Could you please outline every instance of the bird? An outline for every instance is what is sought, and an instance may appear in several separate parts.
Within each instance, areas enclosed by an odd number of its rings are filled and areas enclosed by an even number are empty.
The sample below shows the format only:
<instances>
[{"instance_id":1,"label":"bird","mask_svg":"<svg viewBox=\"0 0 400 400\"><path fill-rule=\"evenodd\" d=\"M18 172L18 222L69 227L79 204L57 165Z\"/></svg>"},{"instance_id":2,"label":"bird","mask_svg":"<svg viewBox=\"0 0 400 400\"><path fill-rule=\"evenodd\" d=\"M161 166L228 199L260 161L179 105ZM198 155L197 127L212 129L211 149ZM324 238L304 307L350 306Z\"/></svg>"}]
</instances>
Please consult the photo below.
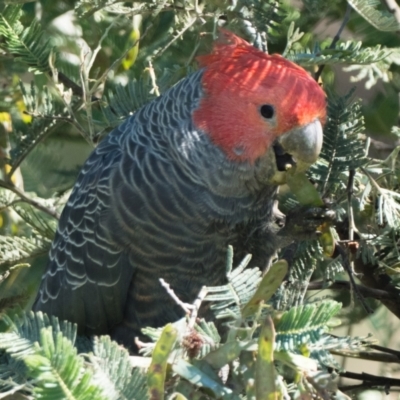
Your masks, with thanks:
<instances>
[{"instance_id":1,"label":"bird","mask_svg":"<svg viewBox=\"0 0 400 400\"><path fill-rule=\"evenodd\" d=\"M185 313L160 284L161 277L183 302L192 303L202 287L226 284L226 257L228 245L233 246L235 264L249 253L253 255L249 266L264 269L279 245L273 211L278 187L284 183L288 168L304 171L317 160L323 142L323 128L326 118L326 94L307 71L280 55L264 53L230 31L221 29L210 53L198 57L198 69L137 111L107 135L94 150L84 164L62 213L33 309L76 323L80 334L89 336L107 334L129 349L135 351L135 337L143 337L141 329L145 327L161 327L182 317Z\"/></svg>"}]
</instances>

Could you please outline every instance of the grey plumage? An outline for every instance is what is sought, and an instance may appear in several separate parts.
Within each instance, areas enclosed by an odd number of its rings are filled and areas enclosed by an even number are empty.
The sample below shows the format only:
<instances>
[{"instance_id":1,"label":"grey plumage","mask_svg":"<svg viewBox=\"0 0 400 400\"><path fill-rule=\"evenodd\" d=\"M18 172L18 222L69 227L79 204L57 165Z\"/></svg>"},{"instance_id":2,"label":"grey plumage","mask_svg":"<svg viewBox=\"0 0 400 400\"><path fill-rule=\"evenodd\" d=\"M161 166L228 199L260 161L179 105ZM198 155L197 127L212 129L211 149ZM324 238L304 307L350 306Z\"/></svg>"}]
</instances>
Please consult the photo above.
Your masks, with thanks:
<instances>
[{"instance_id":1,"label":"grey plumage","mask_svg":"<svg viewBox=\"0 0 400 400\"><path fill-rule=\"evenodd\" d=\"M246 162L230 161L221 150L212 143L208 135L194 127L192 115L203 95L201 81L202 69L176 85L159 98L146 105L107 136L93 152L83 167L69 200L62 214L50 254L50 261L33 308L78 323L81 334L110 334L129 347L133 347L133 339L144 326L161 326L182 316L182 311L173 301L159 283L159 277L168 282L183 301L192 302L203 285L218 285L225 283L225 260L228 243L235 247L235 264L247 253L253 253L251 265L263 268L276 247L274 233L271 227L272 207L276 187L267 183L276 166L272 148L253 165Z\"/></svg>"}]
</instances>

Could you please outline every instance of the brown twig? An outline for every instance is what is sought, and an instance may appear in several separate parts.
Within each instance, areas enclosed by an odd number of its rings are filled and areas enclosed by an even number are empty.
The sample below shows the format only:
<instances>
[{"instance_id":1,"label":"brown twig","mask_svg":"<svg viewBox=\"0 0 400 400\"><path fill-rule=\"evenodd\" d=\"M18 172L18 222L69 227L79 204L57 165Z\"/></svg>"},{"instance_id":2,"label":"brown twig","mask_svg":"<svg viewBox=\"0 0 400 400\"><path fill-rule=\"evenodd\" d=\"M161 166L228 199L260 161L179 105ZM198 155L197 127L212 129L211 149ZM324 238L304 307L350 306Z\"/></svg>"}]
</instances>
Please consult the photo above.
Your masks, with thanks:
<instances>
[{"instance_id":1,"label":"brown twig","mask_svg":"<svg viewBox=\"0 0 400 400\"><path fill-rule=\"evenodd\" d=\"M336 350L330 350L330 353L338 356L354 358L387 363L400 363L400 358L392 354L388 354L375 352L363 351Z\"/></svg>"},{"instance_id":2,"label":"brown twig","mask_svg":"<svg viewBox=\"0 0 400 400\"><path fill-rule=\"evenodd\" d=\"M354 239L355 225L354 220L354 216L352 204L352 199L354 191L353 185L354 187L355 169L350 169L349 172L348 182L346 190L347 194L348 215L349 225L349 230L348 239L351 241L355 240Z\"/></svg>"},{"instance_id":3,"label":"brown twig","mask_svg":"<svg viewBox=\"0 0 400 400\"><path fill-rule=\"evenodd\" d=\"M366 347L373 350L379 351L380 353L384 353L395 356L400 362L400 351L390 348L378 345L371 342L367 340L361 340L361 344ZM335 338L339 338L339 336L332 334L329 335Z\"/></svg>"},{"instance_id":4,"label":"brown twig","mask_svg":"<svg viewBox=\"0 0 400 400\"><path fill-rule=\"evenodd\" d=\"M154 24L150 23L145 30L141 36L128 48L122 53L122 55L115 60L113 62L102 74L100 78L96 79L96 80L93 85L90 89L90 92L93 93L97 90L99 86L105 82L109 73L117 68L117 67L127 55L131 49L132 48L136 46L140 41L144 39L150 30L153 26L153 25Z\"/></svg>"},{"instance_id":5,"label":"brown twig","mask_svg":"<svg viewBox=\"0 0 400 400\"><path fill-rule=\"evenodd\" d=\"M339 40L343 30L347 24L349 20L352 8L348 2L345 14L341 25L340 26L338 31L334 37L329 49L334 49L336 45L336 44ZM318 81L323 70L325 66L325 64L321 64L323 65L320 65L316 73L315 74L315 80Z\"/></svg>"},{"instance_id":6,"label":"brown twig","mask_svg":"<svg viewBox=\"0 0 400 400\"><path fill-rule=\"evenodd\" d=\"M66 116L60 115L47 115L35 112L24 111L24 114L29 115L35 118L40 118L48 120L65 122L71 124L84 138L85 136L85 132L81 125L74 118Z\"/></svg>"},{"instance_id":7,"label":"brown twig","mask_svg":"<svg viewBox=\"0 0 400 400\"><path fill-rule=\"evenodd\" d=\"M387 297L381 299L382 304L386 307L395 315L400 319L400 291L392 282L391 278L386 274L381 274L377 273L378 265L370 263L364 263L360 257L354 261L355 265L355 271L359 274L358 278L364 286L374 289L382 290L387 292L391 294L388 299Z\"/></svg>"},{"instance_id":8,"label":"brown twig","mask_svg":"<svg viewBox=\"0 0 400 400\"><path fill-rule=\"evenodd\" d=\"M387 274L380 272L379 263L363 261L362 257L358 257L353 259L354 266L354 270L357 274L357 278L359 279L363 286L375 290L387 292L389 296L386 295L380 299L381 303L400 319L400 289L393 282L390 276ZM349 227L347 223L339 223L337 226L337 231L341 238L348 239L349 231L348 233ZM365 168L360 167L360 169L369 179L372 186L376 189L378 193L382 194L382 190L375 180ZM347 256L347 252L340 248L344 252ZM352 274L350 276L352 279Z\"/></svg>"},{"instance_id":9,"label":"brown twig","mask_svg":"<svg viewBox=\"0 0 400 400\"><path fill-rule=\"evenodd\" d=\"M389 389L394 386L396 387L400 387L400 379L378 376L370 374L364 373L359 373L349 372L341 372L338 374L342 377L357 380L361 380L363 387L373 388L380 387L384 387L387 394L389 393ZM360 387L360 385L353 385L349 386L344 386L340 387L340 391L347 391L355 389Z\"/></svg>"},{"instance_id":10,"label":"brown twig","mask_svg":"<svg viewBox=\"0 0 400 400\"><path fill-rule=\"evenodd\" d=\"M154 59L158 57L162 54L178 39L197 21L197 15L191 19L173 38L161 49L156 52L153 56L152 58Z\"/></svg>"},{"instance_id":11,"label":"brown twig","mask_svg":"<svg viewBox=\"0 0 400 400\"><path fill-rule=\"evenodd\" d=\"M66 88L71 89L73 94L78 97L82 98L83 96L83 91L82 87L77 84L64 74L62 72L58 72L58 81L62 83ZM91 98L91 102L95 102L100 100L101 99L93 95Z\"/></svg>"},{"instance_id":12,"label":"brown twig","mask_svg":"<svg viewBox=\"0 0 400 400\"><path fill-rule=\"evenodd\" d=\"M394 355L400 360L400 351L392 349L378 345L377 345L372 344L368 345L371 349L378 350L378 351Z\"/></svg>"},{"instance_id":13,"label":"brown twig","mask_svg":"<svg viewBox=\"0 0 400 400\"><path fill-rule=\"evenodd\" d=\"M29 204L35 208L46 213L47 214L56 219L59 219L59 215L56 210L53 209L45 206L39 202L34 199L29 198L26 194L11 183L9 183L3 180L0 180L0 187L2 187L11 191L20 197L21 201L22 201Z\"/></svg>"},{"instance_id":14,"label":"brown twig","mask_svg":"<svg viewBox=\"0 0 400 400\"><path fill-rule=\"evenodd\" d=\"M368 389L374 388L368 383L361 383L363 384L351 385L345 385L339 386L339 389L343 392L355 391L359 392L363 390ZM400 388L390 388L390 391L391 393L400 391ZM386 394L390 394L389 393L385 387L386 393Z\"/></svg>"},{"instance_id":15,"label":"brown twig","mask_svg":"<svg viewBox=\"0 0 400 400\"><path fill-rule=\"evenodd\" d=\"M387 308L396 316L400 319L400 289L393 283L391 277L387 274L379 272L380 267L378 263L369 262L363 261L362 257L360 256L354 259L354 270L357 274L358 279L364 288L373 289L368 293L372 294L376 290L388 293L383 296L379 299L383 305ZM336 227L338 234L343 238L347 238L348 234L348 224L344 223L339 223ZM365 293L366 289L362 289ZM342 243L338 241L337 244ZM382 292L375 292L376 294ZM348 254L343 250L346 255Z\"/></svg>"},{"instance_id":16,"label":"brown twig","mask_svg":"<svg viewBox=\"0 0 400 400\"><path fill-rule=\"evenodd\" d=\"M7 179L10 180L15 172L19 167L28 155L39 143L44 141L55 129L57 125L55 123L50 125L42 131L42 133L32 142L26 147L24 149L20 155L14 160L13 159L12 167L8 174L7 175Z\"/></svg>"},{"instance_id":17,"label":"brown twig","mask_svg":"<svg viewBox=\"0 0 400 400\"><path fill-rule=\"evenodd\" d=\"M337 280L328 285L323 281L318 281L310 282L306 290L321 290L325 289L334 290L352 290L353 288L349 281ZM371 288L361 285L355 284L358 290L363 296L379 300L386 299L393 299L393 294L383 290Z\"/></svg>"},{"instance_id":18,"label":"brown twig","mask_svg":"<svg viewBox=\"0 0 400 400\"><path fill-rule=\"evenodd\" d=\"M342 264L349 277L351 288L354 292L357 298L360 302L366 312L367 313L372 315L373 311L368 305L365 301L354 278L354 272L351 267L349 257L347 252L342 245L337 242L335 244L335 250L341 255L342 259Z\"/></svg>"}]
</instances>

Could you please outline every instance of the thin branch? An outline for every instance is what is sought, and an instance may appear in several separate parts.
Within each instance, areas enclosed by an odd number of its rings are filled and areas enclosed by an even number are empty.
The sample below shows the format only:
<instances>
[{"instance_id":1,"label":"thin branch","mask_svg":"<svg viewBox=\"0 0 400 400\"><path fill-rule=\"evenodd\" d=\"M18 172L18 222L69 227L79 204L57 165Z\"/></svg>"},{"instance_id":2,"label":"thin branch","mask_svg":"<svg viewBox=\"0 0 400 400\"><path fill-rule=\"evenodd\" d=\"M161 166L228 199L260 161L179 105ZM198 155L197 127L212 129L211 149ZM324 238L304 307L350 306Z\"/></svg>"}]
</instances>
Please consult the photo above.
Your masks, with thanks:
<instances>
[{"instance_id":1,"label":"thin branch","mask_svg":"<svg viewBox=\"0 0 400 400\"><path fill-rule=\"evenodd\" d=\"M46 139L53 131L57 127L56 123L50 123L46 130L46 127L39 136L25 148L24 149L22 153L12 162L12 166L11 169L7 175L7 179L10 180L15 172L25 159L38 144Z\"/></svg>"},{"instance_id":2,"label":"thin branch","mask_svg":"<svg viewBox=\"0 0 400 400\"><path fill-rule=\"evenodd\" d=\"M131 49L137 45L147 34L152 26L154 25L150 24L149 24L144 32L133 44L133 45L127 48L120 57L119 57L112 63L110 67L105 70L100 78L96 80L96 81L90 90L91 94L95 93L100 85L104 82L105 82L109 73L116 68L127 55Z\"/></svg>"},{"instance_id":3,"label":"thin branch","mask_svg":"<svg viewBox=\"0 0 400 400\"><path fill-rule=\"evenodd\" d=\"M353 187L354 185L355 171L356 170L352 169L349 171L349 175L347 189L347 199L349 227L349 235L348 239L351 241L355 240L354 239L354 232L357 231L357 230L355 226L353 210L352 203L352 198L354 191Z\"/></svg>"},{"instance_id":4,"label":"thin branch","mask_svg":"<svg viewBox=\"0 0 400 400\"><path fill-rule=\"evenodd\" d=\"M90 79L90 73L94 63L98 54L102 48L102 44L109 34L110 31L119 20L121 17L121 15L114 19L110 25L106 28L103 34L100 38L96 47L92 52L87 63L85 63L85 58L87 55L82 55L81 75L81 79L83 92L83 100L86 110L87 120L89 132L89 138L92 142L95 135L95 128L93 122L92 102L92 98L94 95L94 91L90 89L89 85Z\"/></svg>"},{"instance_id":5,"label":"thin branch","mask_svg":"<svg viewBox=\"0 0 400 400\"><path fill-rule=\"evenodd\" d=\"M11 191L20 197L20 198L23 202L27 203L41 211L45 212L47 214L56 219L59 219L59 215L56 210L53 209L45 206L36 200L34 199L29 198L25 193L12 184L7 182L3 180L0 180L0 187L2 187Z\"/></svg>"},{"instance_id":6,"label":"thin branch","mask_svg":"<svg viewBox=\"0 0 400 400\"><path fill-rule=\"evenodd\" d=\"M347 194L347 202L348 224L348 239L352 242L354 239L354 233L356 230L355 226L353 209L352 202L352 198L354 191L353 185L354 187L355 169L351 169L349 172L348 182L346 190ZM349 260L349 274L354 275L354 262ZM347 247L347 252L349 252L351 248ZM353 295L353 291L351 291L351 296ZM355 287L357 285L354 283Z\"/></svg>"},{"instance_id":7,"label":"thin branch","mask_svg":"<svg viewBox=\"0 0 400 400\"><path fill-rule=\"evenodd\" d=\"M0 275L0 284L10 276L11 272L21 268L25 268L30 267L30 264L28 263L20 263L16 265L15 264L10 268ZM4 267L4 263L0 266Z\"/></svg>"},{"instance_id":8,"label":"thin branch","mask_svg":"<svg viewBox=\"0 0 400 400\"><path fill-rule=\"evenodd\" d=\"M202 303L208 292L207 287L203 286L200 291L196 299L193 303L193 307L188 324L188 328L193 328L196 322L197 316Z\"/></svg>"},{"instance_id":9,"label":"thin branch","mask_svg":"<svg viewBox=\"0 0 400 400\"><path fill-rule=\"evenodd\" d=\"M349 277L350 281L351 288L354 292L357 298L360 302L366 312L367 313L372 315L373 311L368 305L365 301L360 291L359 290L354 278L354 273L351 267L351 266L347 251L337 242L335 242L335 250L340 254L342 258L343 266Z\"/></svg>"},{"instance_id":10,"label":"thin branch","mask_svg":"<svg viewBox=\"0 0 400 400\"><path fill-rule=\"evenodd\" d=\"M377 345L372 344L368 346L372 349L378 350L378 351L394 355L400 360L400 351L385 347L378 345Z\"/></svg>"},{"instance_id":11,"label":"thin branch","mask_svg":"<svg viewBox=\"0 0 400 400\"><path fill-rule=\"evenodd\" d=\"M77 84L64 74L62 72L58 72L58 81L62 83L66 88L71 89L73 94L78 97L82 98L83 96L83 91L82 87ZM94 102L99 101L100 99L92 94L91 101Z\"/></svg>"},{"instance_id":12,"label":"thin branch","mask_svg":"<svg viewBox=\"0 0 400 400\"><path fill-rule=\"evenodd\" d=\"M348 357L358 359L388 363L400 363L400 359L394 355L374 352L362 351L337 350L330 350L330 353L336 355L344 357Z\"/></svg>"},{"instance_id":13,"label":"thin branch","mask_svg":"<svg viewBox=\"0 0 400 400\"><path fill-rule=\"evenodd\" d=\"M178 39L192 26L193 26L196 21L198 17L196 14L195 18L194 16L183 29L177 33L177 35L170 40L166 45L155 54L154 53L153 59L160 56L163 53Z\"/></svg>"},{"instance_id":14,"label":"thin branch","mask_svg":"<svg viewBox=\"0 0 400 400\"><path fill-rule=\"evenodd\" d=\"M200 308L202 303L208 292L207 287L203 286L194 302L192 304L181 301L174 291L170 286L164 279L160 278L159 280L161 284L165 289L169 295L185 312L190 318L188 324L188 329L192 329L194 326L197 318L198 312Z\"/></svg>"},{"instance_id":15,"label":"thin branch","mask_svg":"<svg viewBox=\"0 0 400 400\"><path fill-rule=\"evenodd\" d=\"M386 274L381 274L377 273L378 265L370 263L365 263L360 257L355 260L355 270L358 274L358 278L364 286L371 288L375 290L382 290L386 291L391 294L390 298L385 297L381 299L382 304L386 307L395 315L400 319L400 291L396 285L392 283L391 277Z\"/></svg>"},{"instance_id":16,"label":"thin branch","mask_svg":"<svg viewBox=\"0 0 400 400\"><path fill-rule=\"evenodd\" d=\"M333 39L332 43L329 47L329 49L334 49L336 45L336 44L339 40L343 30L347 24L349 20L352 9L352 8L348 2L345 14L341 25L340 26L338 31ZM315 80L318 81L323 70L325 66L325 64L320 65L320 66L315 74Z\"/></svg>"},{"instance_id":17,"label":"thin branch","mask_svg":"<svg viewBox=\"0 0 400 400\"><path fill-rule=\"evenodd\" d=\"M381 176L376 179L372 176L366 168L362 167L360 167L361 171L368 177L370 182L381 196L387 196L385 192L390 192L390 190L381 188L378 183L378 179L379 180L384 178L384 176ZM400 214L398 214L399 216L400 218Z\"/></svg>"},{"instance_id":18,"label":"thin branch","mask_svg":"<svg viewBox=\"0 0 400 400\"><path fill-rule=\"evenodd\" d=\"M186 314L190 314L194 307L192 304L186 303L180 300L178 296L176 295L174 291L170 286L164 279L160 278L159 280L162 287L163 286L164 287L168 294L175 302L177 304L184 310Z\"/></svg>"},{"instance_id":19,"label":"thin branch","mask_svg":"<svg viewBox=\"0 0 400 400\"><path fill-rule=\"evenodd\" d=\"M339 386L339 390L343 392L355 391L359 392L363 390L368 389L374 388L378 389L381 387L376 387L372 386L368 383L361 383L363 384L353 385L347 385ZM391 393L400 391L400 388L391 388L390 391ZM389 390L385 387L385 394L389 394Z\"/></svg>"},{"instance_id":20,"label":"thin branch","mask_svg":"<svg viewBox=\"0 0 400 400\"><path fill-rule=\"evenodd\" d=\"M154 93L156 96L160 96L160 93L159 88L157 84L157 81L154 69L151 61L149 61L149 67L148 67L144 70L148 71L151 81L152 85L152 89L150 93Z\"/></svg>"},{"instance_id":21,"label":"thin branch","mask_svg":"<svg viewBox=\"0 0 400 400\"><path fill-rule=\"evenodd\" d=\"M75 127L82 135L84 131L82 127L75 119L68 116L58 115L46 115L41 113L24 111L24 114L26 114L36 118L41 118L50 120L61 121L69 123Z\"/></svg>"},{"instance_id":22,"label":"thin branch","mask_svg":"<svg viewBox=\"0 0 400 400\"><path fill-rule=\"evenodd\" d=\"M0 213L1 213L7 210L11 207L19 203L24 202L23 200L19 199L15 199L9 203L6 203L0 207Z\"/></svg>"},{"instance_id":23,"label":"thin branch","mask_svg":"<svg viewBox=\"0 0 400 400\"><path fill-rule=\"evenodd\" d=\"M89 53L84 53L84 50L82 46L80 54L81 61L80 70L80 75L81 83L83 91L83 103L86 108L87 119L88 123L89 134L87 137L86 132L84 136L86 140L91 141L94 136L94 131L92 115L92 111L90 98L93 93L94 92L90 93L89 84L89 72L86 68L85 63L85 59Z\"/></svg>"},{"instance_id":24,"label":"thin branch","mask_svg":"<svg viewBox=\"0 0 400 400\"><path fill-rule=\"evenodd\" d=\"M93 51L89 61L86 67L87 73L88 76L92 68L96 58L100 50L101 50L103 41L109 36L109 33L112 27L118 22L122 15L118 15L105 30L103 34L100 38L97 46Z\"/></svg>"},{"instance_id":25,"label":"thin branch","mask_svg":"<svg viewBox=\"0 0 400 400\"><path fill-rule=\"evenodd\" d=\"M333 290L352 290L353 288L352 284L348 281L341 280L337 280L327 286L325 281L318 281L310 282L306 290L314 291L315 290L322 290L326 289ZM355 284L358 290L363 296L380 300L385 299L393 299L393 294L384 290L377 289L371 288L361 285Z\"/></svg>"},{"instance_id":26,"label":"thin branch","mask_svg":"<svg viewBox=\"0 0 400 400\"><path fill-rule=\"evenodd\" d=\"M385 296L380 299L381 303L396 316L400 319L400 291L399 289L388 274L379 273L379 264L374 261L364 261L362 257L354 258L354 268L358 278L364 286L375 290L382 290L392 295L390 296ZM360 167L360 170L368 177L371 184L376 190L380 194L384 196L385 194L375 180L364 167ZM341 224L336 228L339 228L339 233L340 237L348 238L348 224ZM348 254L344 251L346 255Z\"/></svg>"},{"instance_id":27,"label":"thin branch","mask_svg":"<svg viewBox=\"0 0 400 400\"><path fill-rule=\"evenodd\" d=\"M200 46L201 40L200 42L199 37L197 37L197 41L191 54L189 58L184 65L189 66L195 57L196 54Z\"/></svg>"},{"instance_id":28,"label":"thin branch","mask_svg":"<svg viewBox=\"0 0 400 400\"><path fill-rule=\"evenodd\" d=\"M359 373L349 372L340 372L339 375L346 378L362 381L364 386L369 388L384 387L386 392L389 393L389 389L394 386L396 387L400 387L400 379L378 376L374 375L365 373ZM352 390L345 386L340 388L340 390L344 391ZM353 385L350 387L353 389Z\"/></svg>"}]
</instances>

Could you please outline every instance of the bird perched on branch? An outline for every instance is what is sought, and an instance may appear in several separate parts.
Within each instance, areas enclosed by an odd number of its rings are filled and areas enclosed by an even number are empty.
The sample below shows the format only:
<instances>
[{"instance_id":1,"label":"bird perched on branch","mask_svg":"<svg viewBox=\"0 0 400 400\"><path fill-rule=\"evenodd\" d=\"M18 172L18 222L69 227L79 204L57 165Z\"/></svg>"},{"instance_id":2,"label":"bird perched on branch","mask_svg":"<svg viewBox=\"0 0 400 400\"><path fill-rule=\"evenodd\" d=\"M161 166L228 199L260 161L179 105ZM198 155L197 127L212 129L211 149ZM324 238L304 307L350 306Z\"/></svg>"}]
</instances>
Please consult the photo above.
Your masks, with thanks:
<instances>
[{"instance_id":1,"label":"bird perched on branch","mask_svg":"<svg viewBox=\"0 0 400 400\"><path fill-rule=\"evenodd\" d=\"M170 297L158 280L163 277L183 302L193 302L202 286L225 284L225 265L227 246L232 245L235 251L235 263L250 252L253 256L250 266L263 268L279 244L273 224L273 206L278 185L285 182L286 168L296 165L297 170L304 170L316 160L322 146L322 125L326 117L325 93L305 70L279 55L267 55L228 31L222 31L211 54L199 57L200 69L139 110L105 138L86 161L62 214L50 254L50 261L33 308L77 323L81 334L109 334L129 348L134 348L134 337L140 335L140 329L147 326L158 327L182 317L183 311Z\"/></svg>"}]
</instances>

